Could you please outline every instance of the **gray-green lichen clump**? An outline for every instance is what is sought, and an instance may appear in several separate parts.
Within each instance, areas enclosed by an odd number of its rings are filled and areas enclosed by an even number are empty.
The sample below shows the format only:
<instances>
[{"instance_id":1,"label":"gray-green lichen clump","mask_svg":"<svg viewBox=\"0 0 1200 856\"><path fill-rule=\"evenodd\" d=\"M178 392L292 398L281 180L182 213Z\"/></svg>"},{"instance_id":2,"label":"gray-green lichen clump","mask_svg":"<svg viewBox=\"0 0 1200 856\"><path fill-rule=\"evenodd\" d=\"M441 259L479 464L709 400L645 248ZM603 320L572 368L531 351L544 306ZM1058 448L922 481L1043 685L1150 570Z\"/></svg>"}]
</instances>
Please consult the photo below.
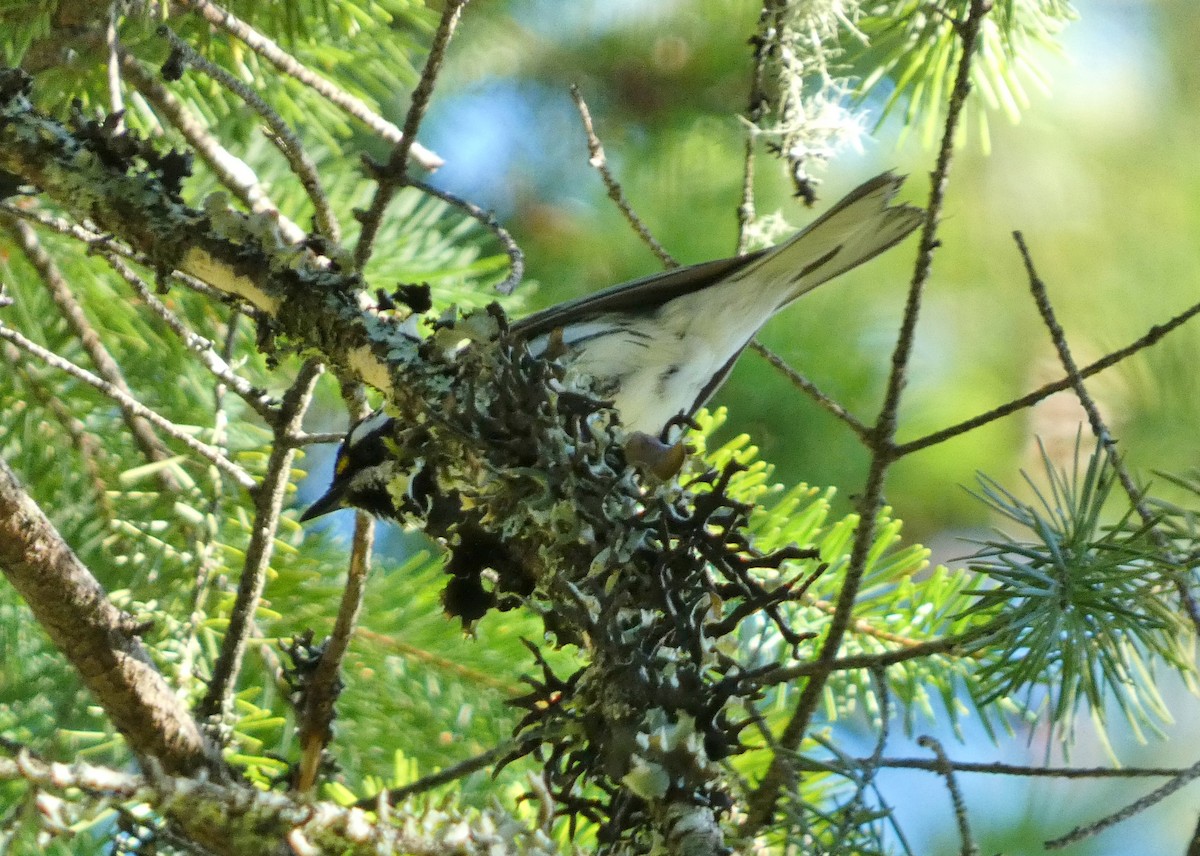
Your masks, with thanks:
<instances>
[{"instance_id":1,"label":"gray-green lichen clump","mask_svg":"<svg viewBox=\"0 0 1200 856\"><path fill-rule=\"evenodd\" d=\"M393 484L393 496L407 498L414 519L449 546L447 607L470 620L489 608L537 610L554 639L583 646L589 659L575 674L561 678L548 669L522 701L524 750L541 756L554 797L567 811L612 819L603 834L638 851L663 831L653 820L711 824L729 799L719 784L718 761L742 748L727 709L733 699L754 692L747 669L716 650L718 638L734 633L741 618L771 608L791 596L786 587L768 592L755 579L753 567L777 567L797 550L766 556L755 553L744 530L749 509L726 496L729 472L687 470L686 483L643 476L625 460L623 431L604 402L591 395L586 378L574 378L558 363L530 356L524 345L506 337L504 315L494 308L454 321L443 319L418 348L423 361L396 373L394 383L422 384L428 410L398 422L394 451L420 455Z\"/></svg>"}]
</instances>

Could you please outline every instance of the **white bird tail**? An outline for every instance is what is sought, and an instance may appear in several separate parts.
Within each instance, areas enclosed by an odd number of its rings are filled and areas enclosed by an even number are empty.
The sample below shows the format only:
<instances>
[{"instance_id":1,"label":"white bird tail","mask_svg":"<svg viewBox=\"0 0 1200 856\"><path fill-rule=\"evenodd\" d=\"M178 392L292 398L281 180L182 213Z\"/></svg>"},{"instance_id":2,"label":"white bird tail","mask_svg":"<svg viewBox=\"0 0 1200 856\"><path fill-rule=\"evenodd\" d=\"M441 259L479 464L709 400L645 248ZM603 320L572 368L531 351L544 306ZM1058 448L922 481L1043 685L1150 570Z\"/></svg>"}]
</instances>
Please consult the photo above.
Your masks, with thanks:
<instances>
[{"instance_id":1,"label":"white bird tail","mask_svg":"<svg viewBox=\"0 0 1200 856\"><path fill-rule=\"evenodd\" d=\"M891 173L885 173L861 185L801 231L787 241L769 250L765 254L730 277L731 281L756 280L760 289L764 288L781 293L782 297L774 308L778 309L821 284L869 260L902 240L920 225L925 211L908 205L888 206L904 179Z\"/></svg>"}]
</instances>

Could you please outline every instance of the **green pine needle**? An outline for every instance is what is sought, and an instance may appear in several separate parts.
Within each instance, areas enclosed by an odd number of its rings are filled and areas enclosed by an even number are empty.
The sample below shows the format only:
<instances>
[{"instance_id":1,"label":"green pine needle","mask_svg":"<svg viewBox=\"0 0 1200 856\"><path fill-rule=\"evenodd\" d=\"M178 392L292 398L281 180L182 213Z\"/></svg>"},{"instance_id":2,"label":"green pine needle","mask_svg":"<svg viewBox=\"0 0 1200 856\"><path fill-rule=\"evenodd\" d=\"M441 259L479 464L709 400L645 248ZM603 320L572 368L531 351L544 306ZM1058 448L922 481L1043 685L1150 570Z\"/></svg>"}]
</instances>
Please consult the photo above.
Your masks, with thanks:
<instances>
[{"instance_id":1,"label":"green pine needle","mask_svg":"<svg viewBox=\"0 0 1200 856\"><path fill-rule=\"evenodd\" d=\"M1181 643L1183 627L1162 596L1177 570L1155 545L1146 525L1136 524L1127 500L1114 521L1105 506L1117 506L1116 475L1108 452L1097 447L1081 469L1078 444L1072 469L1059 469L1042 447L1046 486L1024 476L1036 499L1029 503L987 476L979 476L979 497L1000 515L1028 530L1030 537L1022 539L1003 534L984 543L969 565L981 576L969 613L995 622L1004 629L978 650L984 658L977 674L977 703L989 704L1004 698L1021 697L1027 706L1047 712L1055 725L1069 735L1082 706L1103 726L1109 701L1115 703L1133 728L1155 728L1169 716L1148 675L1157 660L1180 672L1190 671L1189 658Z\"/></svg>"}]
</instances>

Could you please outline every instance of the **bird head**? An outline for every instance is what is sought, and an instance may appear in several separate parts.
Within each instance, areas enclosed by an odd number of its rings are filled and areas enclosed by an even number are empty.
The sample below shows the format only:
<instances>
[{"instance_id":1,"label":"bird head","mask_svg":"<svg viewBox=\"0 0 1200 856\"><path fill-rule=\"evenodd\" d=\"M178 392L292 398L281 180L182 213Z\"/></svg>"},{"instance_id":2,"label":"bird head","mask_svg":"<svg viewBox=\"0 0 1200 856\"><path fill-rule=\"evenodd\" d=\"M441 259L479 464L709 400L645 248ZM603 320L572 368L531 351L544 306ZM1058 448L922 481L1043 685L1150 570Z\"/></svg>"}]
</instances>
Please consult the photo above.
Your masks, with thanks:
<instances>
[{"instance_id":1,"label":"bird head","mask_svg":"<svg viewBox=\"0 0 1200 856\"><path fill-rule=\"evenodd\" d=\"M396 518L398 513L388 489L389 484L398 472L398 466L391 456L386 440L393 435L394 420L380 409L352 426L338 450L332 482L328 490L305 511L299 520L303 522L345 507L359 508L380 516Z\"/></svg>"}]
</instances>

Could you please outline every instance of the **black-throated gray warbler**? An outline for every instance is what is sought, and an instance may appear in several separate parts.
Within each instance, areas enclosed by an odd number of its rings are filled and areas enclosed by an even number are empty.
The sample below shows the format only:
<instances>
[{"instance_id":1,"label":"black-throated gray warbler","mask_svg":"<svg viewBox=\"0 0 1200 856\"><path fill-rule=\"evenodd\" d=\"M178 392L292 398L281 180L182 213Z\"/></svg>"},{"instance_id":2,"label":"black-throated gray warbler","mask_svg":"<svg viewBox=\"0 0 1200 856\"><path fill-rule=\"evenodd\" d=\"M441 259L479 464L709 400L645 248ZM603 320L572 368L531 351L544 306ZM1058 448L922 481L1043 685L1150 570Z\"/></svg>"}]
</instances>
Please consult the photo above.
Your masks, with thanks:
<instances>
[{"instance_id":1,"label":"black-throated gray warbler","mask_svg":"<svg viewBox=\"0 0 1200 856\"><path fill-rule=\"evenodd\" d=\"M669 270L552 306L514 323L510 333L526 342L534 356L551 351L576 375L591 377L596 394L611 400L625 430L658 436L675 417L690 416L712 396L756 332L776 313L804 293L870 259L902 240L920 224L925 212L913 207L888 205L904 180L888 172L863 183L788 241L770 248L737 257ZM306 520L347 505L392 517L397 514L386 487L394 474L383 439L391 434L390 419L378 411L354 426L339 449L332 486L300 519Z\"/></svg>"}]
</instances>

